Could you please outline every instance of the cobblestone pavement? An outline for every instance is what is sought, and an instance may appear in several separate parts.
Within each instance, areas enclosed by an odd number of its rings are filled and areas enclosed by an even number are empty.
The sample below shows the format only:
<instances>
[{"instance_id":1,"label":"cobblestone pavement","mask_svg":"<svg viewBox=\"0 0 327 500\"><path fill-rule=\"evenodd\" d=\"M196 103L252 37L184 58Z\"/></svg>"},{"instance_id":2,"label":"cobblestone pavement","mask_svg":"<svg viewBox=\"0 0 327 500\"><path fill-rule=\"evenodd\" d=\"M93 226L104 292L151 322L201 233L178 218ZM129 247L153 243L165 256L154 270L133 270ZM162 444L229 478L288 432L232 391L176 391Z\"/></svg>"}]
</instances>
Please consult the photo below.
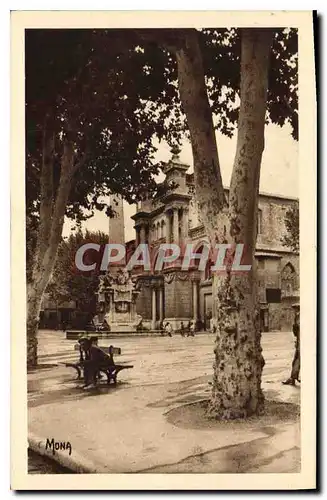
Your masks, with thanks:
<instances>
[{"instance_id":1,"label":"cobblestone pavement","mask_svg":"<svg viewBox=\"0 0 327 500\"><path fill-rule=\"evenodd\" d=\"M182 338L179 334L172 337L149 337L104 339L99 341L100 346L108 346L112 344L122 349L122 354L116 357L116 362L135 365L133 369L121 372L119 379L130 387L170 383L201 377L201 386L206 378L206 393L210 391L209 384L212 374L214 336L207 334L200 334L195 337ZM75 340L66 340L63 331L40 331L39 338L39 363L44 366L44 370L37 370L30 373L28 378L29 400L31 404L36 405L45 399L49 399L51 393L57 392L61 393L70 387L76 373L71 369L64 367L64 363L75 362L79 354L74 350ZM294 340L291 332L270 332L262 334L262 346L266 364L263 373L263 381L266 386L266 391L273 393L269 388L269 384L281 381L289 375L294 346ZM291 402L298 402L299 391L295 391ZM60 366L54 370L55 364ZM57 377L60 372L63 377ZM288 386L285 391L289 393Z\"/></svg>"},{"instance_id":2,"label":"cobblestone pavement","mask_svg":"<svg viewBox=\"0 0 327 500\"><path fill-rule=\"evenodd\" d=\"M122 372L117 387L104 386L93 392L81 390L80 383L74 380L74 372L59 364L76 360L78 353L73 350L75 342L66 340L63 332L42 331L39 337L39 362L45 366L28 374L29 432L38 438L39 447L47 437L72 442L72 460L79 463L87 461L87 469L99 472L233 472L240 471L261 472L297 472L300 465L300 432L298 419L278 423L276 419L267 424L255 423L247 427L204 429L170 421L167 415L186 404L207 399L210 395L210 383L212 376L213 350L214 336L207 334L200 334L195 337L183 338L178 335L171 337L148 337L108 339L98 342L104 346L114 345L122 349L122 355L117 357L117 361L134 365L133 369ZM300 398L300 387L282 386L281 381L289 375L294 346L292 332L269 332L262 335L263 352L266 362L263 375L263 388L267 400L299 404ZM246 449L251 449L251 463L246 458Z\"/></svg>"}]
</instances>

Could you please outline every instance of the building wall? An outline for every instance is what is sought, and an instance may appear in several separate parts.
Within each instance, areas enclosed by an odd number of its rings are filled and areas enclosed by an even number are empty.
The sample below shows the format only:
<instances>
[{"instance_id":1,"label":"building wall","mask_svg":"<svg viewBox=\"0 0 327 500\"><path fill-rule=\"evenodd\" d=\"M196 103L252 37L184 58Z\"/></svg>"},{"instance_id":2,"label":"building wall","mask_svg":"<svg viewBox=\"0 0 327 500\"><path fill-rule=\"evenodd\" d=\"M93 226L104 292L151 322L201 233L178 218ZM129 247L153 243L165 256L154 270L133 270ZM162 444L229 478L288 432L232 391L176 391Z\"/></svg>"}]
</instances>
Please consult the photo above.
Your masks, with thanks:
<instances>
[{"instance_id":1,"label":"building wall","mask_svg":"<svg viewBox=\"0 0 327 500\"><path fill-rule=\"evenodd\" d=\"M170 281L165 280L165 317L170 318L177 318L179 319L192 318L193 314L192 282L188 279L180 279L179 274L184 277L187 277L187 273L177 273L177 272L172 275L173 279Z\"/></svg>"},{"instance_id":2,"label":"building wall","mask_svg":"<svg viewBox=\"0 0 327 500\"><path fill-rule=\"evenodd\" d=\"M266 245L270 246L272 248L281 247L281 239L286 233L285 218L287 209L295 202L291 199L279 199L272 197L261 195L260 194L258 206L261 213L261 231L258 232L257 242L257 246Z\"/></svg>"},{"instance_id":3,"label":"building wall","mask_svg":"<svg viewBox=\"0 0 327 500\"><path fill-rule=\"evenodd\" d=\"M150 285L151 284L144 281L141 287L140 293L137 298L136 303L136 310L137 314L141 315L144 320L151 320L152 316L152 291Z\"/></svg>"},{"instance_id":4,"label":"building wall","mask_svg":"<svg viewBox=\"0 0 327 500\"><path fill-rule=\"evenodd\" d=\"M263 316L268 319L269 330L277 330L291 327L293 320L292 304L297 300L297 291L299 287L299 257L282 245L282 238L286 234L285 219L287 209L296 201L293 199L260 193L258 207L258 230L256 250L256 258L258 282L258 298L262 308ZM186 174L187 166L181 164L177 157L167 164L166 175L166 180L175 182L179 184L179 188L174 190L173 201L171 195L156 202L146 201L146 205L141 206L143 211L147 211L150 228L150 241L160 243L160 237L164 241L167 234L167 215L165 211L176 207L188 207L188 230L187 240L193 242L195 251L206 239L205 231L202 224L195 196L193 175ZM194 309L192 285L191 280L181 280L176 278L170 281L166 279L164 284L165 294L165 318L193 318ZM212 302L211 283L206 272L202 273L199 290L199 311L200 319L204 322ZM147 290L140 295L139 301L148 303L138 307L138 311L147 318L151 318L151 293ZM220 224L227 226L227 213L222 213ZM229 195L229 190L225 189L226 199ZM271 289L271 294L267 296L267 289ZM160 229L164 220L164 231ZM137 214L133 217L137 222ZM192 196L189 200L185 195ZM171 234L176 234L173 229ZM143 218L140 212L140 220Z\"/></svg>"}]
</instances>

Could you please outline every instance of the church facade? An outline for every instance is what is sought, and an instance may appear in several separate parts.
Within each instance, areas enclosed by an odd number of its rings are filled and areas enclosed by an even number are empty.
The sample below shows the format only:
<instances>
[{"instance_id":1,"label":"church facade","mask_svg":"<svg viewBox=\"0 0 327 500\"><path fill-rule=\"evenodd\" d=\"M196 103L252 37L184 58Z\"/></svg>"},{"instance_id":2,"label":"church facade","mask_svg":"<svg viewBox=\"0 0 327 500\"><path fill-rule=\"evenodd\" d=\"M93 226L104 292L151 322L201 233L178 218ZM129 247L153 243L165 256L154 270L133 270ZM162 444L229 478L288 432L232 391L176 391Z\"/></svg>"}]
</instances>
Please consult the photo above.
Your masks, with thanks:
<instances>
[{"instance_id":1,"label":"church facade","mask_svg":"<svg viewBox=\"0 0 327 500\"><path fill-rule=\"evenodd\" d=\"M285 223L285 215L287 210L297 199L276 195L260 193L258 212L257 242L255 256L257 264L261 327L263 331L290 329L293 321L292 305L299 300L299 255L281 244L281 239L286 232ZM200 328L208 330L212 313L212 277L210 269L212 264L210 261L203 272L196 269L183 270L177 266L166 267L160 272L139 271L135 269L141 288L136 307L143 320L142 324L145 329L157 330L164 321L169 321L175 330L180 328L181 322L185 324L190 320L196 321ZM135 224L135 239L127 243L127 252L132 253L140 243L147 243L154 252L161 243L192 243L194 250L199 253L208 240L198 211L194 193L194 179L192 174L186 174L190 166L181 163L178 157L173 156L172 160L165 165L166 183L173 182L176 187L168 191L161 198L144 200L138 204L136 213L133 217ZM228 198L228 188L224 191Z\"/></svg>"}]
</instances>

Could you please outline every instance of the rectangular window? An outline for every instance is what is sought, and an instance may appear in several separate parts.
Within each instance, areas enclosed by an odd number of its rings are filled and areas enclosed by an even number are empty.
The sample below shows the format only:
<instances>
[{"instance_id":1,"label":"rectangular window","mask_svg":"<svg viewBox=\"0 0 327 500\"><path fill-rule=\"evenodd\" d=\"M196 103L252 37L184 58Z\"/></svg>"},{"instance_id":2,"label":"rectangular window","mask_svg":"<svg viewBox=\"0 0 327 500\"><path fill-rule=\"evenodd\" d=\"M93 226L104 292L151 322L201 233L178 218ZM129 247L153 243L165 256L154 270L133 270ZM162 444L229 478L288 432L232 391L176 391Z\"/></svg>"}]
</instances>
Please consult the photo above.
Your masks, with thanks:
<instances>
[{"instance_id":1,"label":"rectangular window","mask_svg":"<svg viewBox=\"0 0 327 500\"><path fill-rule=\"evenodd\" d=\"M280 303L281 301L281 289L277 288L266 288L266 302L269 303Z\"/></svg>"}]
</instances>

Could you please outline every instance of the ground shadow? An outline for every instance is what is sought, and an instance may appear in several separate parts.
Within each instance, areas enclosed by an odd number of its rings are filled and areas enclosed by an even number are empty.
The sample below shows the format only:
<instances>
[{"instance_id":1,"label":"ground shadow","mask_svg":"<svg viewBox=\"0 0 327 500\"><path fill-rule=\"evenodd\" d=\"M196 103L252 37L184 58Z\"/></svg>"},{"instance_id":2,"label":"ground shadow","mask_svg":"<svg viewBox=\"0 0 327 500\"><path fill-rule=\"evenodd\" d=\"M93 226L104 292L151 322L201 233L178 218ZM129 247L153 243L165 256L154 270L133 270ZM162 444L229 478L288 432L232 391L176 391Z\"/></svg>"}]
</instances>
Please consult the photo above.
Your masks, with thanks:
<instances>
[{"instance_id":1,"label":"ground shadow","mask_svg":"<svg viewBox=\"0 0 327 500\"><path fill-rule=\"evenodd\" d=\"M128 382L123 381L119 381L115 384L100 383L97 387L86 390L83 389L83 380L73 380L70 387L59 388L51 391L42 393L42 392L35 391L37 395L36 398L28 401L28 407L33 408L42 405L57 403L64 403L62 402L81 400L91 397L104 395L112 393L124 388L129 385ZM33 390L28 392L33 393Z\"/></svg>"},{"instance_id":2,"label":"ground shadow","mask_svg":"<svg viewBox=\"0 0 327 500\"><path fill-rule=\"evenodd\" d=\"M45 364L38 364L36 367L30 368L27 369L27 374L32 374L36 373L41 370L51 369L57 367L58 365L57 363L49 364L43 363Z\"/></svg>"},{"instance_id":3,"label":"ground shadow","mask_svg":"<svg viewBox=\"0 0 327 500\"><path fill-rule=\"evenodd\" d=\"M253 416L246 419L238 419L230 421L219 421L208 417L206 413L208 402L207 400L185 405L172 409L165 414L167 421L171 424L177 427L192 429L215 429L220 428L222 429L227 427L232 430L234 426L235 429L246 428L251 428L255 425L267 429L269 426L290 421L294 422L300 418L300 406L290 403L270 401L266 401L264 414L260 416Z\"/></svg>"}]
</instances>

